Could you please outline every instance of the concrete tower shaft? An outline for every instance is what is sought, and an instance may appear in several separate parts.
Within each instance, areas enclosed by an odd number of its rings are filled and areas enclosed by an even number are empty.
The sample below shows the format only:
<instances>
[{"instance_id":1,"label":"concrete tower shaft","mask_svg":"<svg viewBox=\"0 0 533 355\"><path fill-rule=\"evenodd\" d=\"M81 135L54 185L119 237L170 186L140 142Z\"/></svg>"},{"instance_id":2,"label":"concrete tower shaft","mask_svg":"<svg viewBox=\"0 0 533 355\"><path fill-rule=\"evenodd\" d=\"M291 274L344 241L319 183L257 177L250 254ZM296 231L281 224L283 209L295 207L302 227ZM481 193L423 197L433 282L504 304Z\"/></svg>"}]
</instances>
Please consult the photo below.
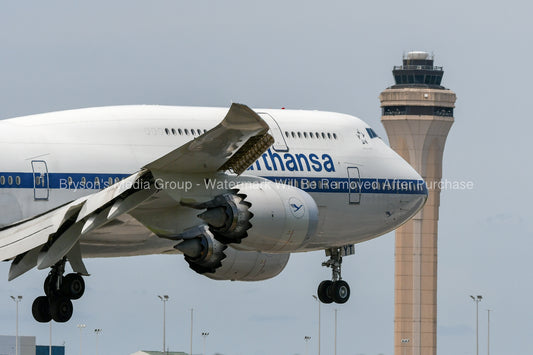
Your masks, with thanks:
<instances>
[{"instance_id":1,"label":"concrete tower shaft","mask_svg":"<svg viewBox=\"0 0 533 355\"><path fill-rule=\"evenodd\" d=\"M396 355L436 355L437 291L437 244L440 192L438 184L442 177L442 158L447 135L454 121L453 112L456 96L453 92L439 85L443 74L442 67L433 67L433 59L425 52L410 52L404 60L404 65L393 69L396 84L381 93L382 121L387 133L391 147L415 168L428 184L428 200L425 206L413 219L396 230L395 263L395 328L394 343Z\"/></svg>"}]
</instances>

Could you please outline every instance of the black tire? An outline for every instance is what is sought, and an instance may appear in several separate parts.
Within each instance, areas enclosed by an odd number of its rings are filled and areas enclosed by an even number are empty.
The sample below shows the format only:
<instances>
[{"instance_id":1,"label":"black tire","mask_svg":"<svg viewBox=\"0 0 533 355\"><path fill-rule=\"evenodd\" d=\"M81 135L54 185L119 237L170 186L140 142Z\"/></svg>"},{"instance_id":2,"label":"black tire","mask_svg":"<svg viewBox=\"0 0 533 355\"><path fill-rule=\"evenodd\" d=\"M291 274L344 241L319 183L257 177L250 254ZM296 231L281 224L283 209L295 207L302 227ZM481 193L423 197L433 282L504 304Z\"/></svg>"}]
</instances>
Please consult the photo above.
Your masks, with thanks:
<instances>
[{"instance_id":1,"label":"black tire","mask_svg":"<svg viewBox=\"0 0 533 355\"><path fill-rule=\"evenodd\" d=\"M350 296L350 288L347 282L343 281L344 280L341 280L334 282L331 288L331 293L332 297L335 302L335 303L342 304L347 302Z\"/></svg>"},{"instance_id":2,"label":"black tire","mask_svg":"<svg viewBox=\"0 0 533 355\"><path fill-rule=\"evenodd\" d=\"M323 303L328 304L332 303L334 300L332 296L331 295L331 287L333 283L332 281L328 280L324 280L319 284L317 292L319 300Z\"/></svg>"},{"instance_id":3,"label":"black tire","mask_svg":"<svg viewBox=\"0 0 533 355\"><path fill-rule=\"evenodd\" d=\"M44 296L40 296L33 301L32 308L32 313L34 318L37 322L44 323L49 323L52 319L48 297Z\"/></svg>"},{"instance_id":4,"label":"black tire","mask_svg":"<svg viewBox=\"0 0 533 355\"><path fill-rule=\"evenodd\" d=\"M52 299L50 303L50 312L53 320L59 323L64 323L68 321L71 317L73 313L73 306L71 300L65 297L57 297Z\"/></svg>"},{"instance_id":5,"label":"black tire","mask_svg":"<svg viewBox=\"0 0 533 355\"><path fill-rule=\"evenodd\" d=\"M69 298L73 300L79 299L84 294L85 288L85 284L83 278L79 274L71 273L64 277L62 281L61 290L62 295Z\"/></svg>"},{"instance_id":6,"label":"black tire","mask_svg":"<svg viewBox=\"0 0 533 355\"><path fill-rule=\"evenodd\" d=\"M46 296L50 296L51 292L50 293L51 283L52 275L48 275L45 280L44 283L43 288Z\"/></svg>"}]
</instances>

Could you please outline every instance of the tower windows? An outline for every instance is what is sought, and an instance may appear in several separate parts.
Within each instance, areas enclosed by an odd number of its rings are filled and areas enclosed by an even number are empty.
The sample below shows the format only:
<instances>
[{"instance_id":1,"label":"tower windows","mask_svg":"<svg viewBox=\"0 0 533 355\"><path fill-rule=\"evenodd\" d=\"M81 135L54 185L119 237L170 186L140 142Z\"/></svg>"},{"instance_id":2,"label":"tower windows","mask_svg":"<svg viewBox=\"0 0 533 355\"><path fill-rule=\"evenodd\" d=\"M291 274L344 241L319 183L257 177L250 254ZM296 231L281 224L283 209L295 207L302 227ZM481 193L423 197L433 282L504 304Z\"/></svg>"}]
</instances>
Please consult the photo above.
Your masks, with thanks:
<instances>
[{"instance_id":1,"label":"tower windows","mask_svg":"<svg viewBox=\"0 0 533 355\"><path fill-rule=\"evenodd\" d=\"M382 108L382 116L407 115L421 115L434 116L449 117L453 117L453 107L427 106L387 106Z\"/></svg>"}]
</instances>

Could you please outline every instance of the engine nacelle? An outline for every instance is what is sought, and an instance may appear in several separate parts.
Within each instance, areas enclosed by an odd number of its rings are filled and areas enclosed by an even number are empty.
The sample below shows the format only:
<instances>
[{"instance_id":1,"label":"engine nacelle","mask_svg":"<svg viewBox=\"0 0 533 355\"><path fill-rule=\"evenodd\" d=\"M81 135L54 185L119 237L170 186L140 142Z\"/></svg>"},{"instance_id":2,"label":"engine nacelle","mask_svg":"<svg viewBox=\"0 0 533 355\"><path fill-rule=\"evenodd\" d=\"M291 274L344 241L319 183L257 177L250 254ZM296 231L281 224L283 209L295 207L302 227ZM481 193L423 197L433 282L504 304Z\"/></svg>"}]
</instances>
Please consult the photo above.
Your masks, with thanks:
<instances>
[{"instance_id":1,"label":"engine nacelle","mask_svg":"<svg viewBox=\"0 0 533 355\"><path fill-rule=\"evenodd\" d=\"M205 273L204 275L212 279L219 280L246 281L259 281L269 279L275 277L284 269L288 262L290 254L270 254L252 251L241 251L229 247L223 252L227 255L221 262L222 265L216 269L215 273Z\"/></svg>"},{"instance_id":2,"label":"engine nacelle","mask_svg":"<svg viewBox=\"0 0 533 355\"><path fill-rule=\"evenodd\" d=\"M184 253L185 259L193 270L212 279L220 280L257 281L268 279L276 276L283 270L288 261L290 254L270 254L253 251L239 251L227 246L216 240L206 225L202 225L191 228L183 233L187 238L174 247Z\"/></svg>"},{"instance_id":3,"label":"engine nacelle","mask_svg":"<svg viewBox=\"0 0 533 355\"><path fill-rule=\"evenodd\" d=\"M207 222L216 239L225 244L233 243L234 247L240 250L271 252L275 253L279 252L292 251L303 245L305 241L315 234L318 226L318 208L313 198L307 192L292 186L264 181L260 183L245 183L236 185L232 192L217 196L213 200L201 205L208 210L198 216Z\"/></svg>"}]
</instances>

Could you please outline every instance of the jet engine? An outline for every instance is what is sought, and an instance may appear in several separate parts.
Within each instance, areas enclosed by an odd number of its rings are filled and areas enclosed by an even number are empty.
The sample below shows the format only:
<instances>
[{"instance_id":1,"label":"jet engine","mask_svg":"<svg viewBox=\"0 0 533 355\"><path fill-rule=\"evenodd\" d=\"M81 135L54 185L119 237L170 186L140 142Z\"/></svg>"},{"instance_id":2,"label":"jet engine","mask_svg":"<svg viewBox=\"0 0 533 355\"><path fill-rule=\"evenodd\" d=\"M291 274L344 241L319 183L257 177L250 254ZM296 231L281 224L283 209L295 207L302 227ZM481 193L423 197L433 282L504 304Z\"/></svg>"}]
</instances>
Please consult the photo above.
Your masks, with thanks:
<instances>
[{"instance_id":1,"label":"jet engine","mask_svg":"<svg viewBox=\"0 0 533 355\"><path fill-rule=\"evenodd\" d=\"M288 261L290 254L270 254L253 251L243 251L237 250L218 241L214 237L207 226L203 225L194 228L188 231L189 235L198 234L195 238L186 239L174 247L183 252L186 260L191 268L198 273L215 280L250 281L256 281L265 280L276 276L284 269Z\"/></svg>"},{"instance_id":2,"label":"jet engine","mask_svg":"<svg viewBox=\"0 0 533 355\"><path fill-rule=\"evenodd\" d=\"M240 250L259 251L275 253L294 250L303 245L305 241L315 234L318 226L318 208L313 198L306 192L293 186L267 182L238 184L231 192L216 196L213 200L196 206L196 208L205 208L206 211L197 216L207 223L216 240L224 244L230 244Z\"/></svg>"}]
</instances>

